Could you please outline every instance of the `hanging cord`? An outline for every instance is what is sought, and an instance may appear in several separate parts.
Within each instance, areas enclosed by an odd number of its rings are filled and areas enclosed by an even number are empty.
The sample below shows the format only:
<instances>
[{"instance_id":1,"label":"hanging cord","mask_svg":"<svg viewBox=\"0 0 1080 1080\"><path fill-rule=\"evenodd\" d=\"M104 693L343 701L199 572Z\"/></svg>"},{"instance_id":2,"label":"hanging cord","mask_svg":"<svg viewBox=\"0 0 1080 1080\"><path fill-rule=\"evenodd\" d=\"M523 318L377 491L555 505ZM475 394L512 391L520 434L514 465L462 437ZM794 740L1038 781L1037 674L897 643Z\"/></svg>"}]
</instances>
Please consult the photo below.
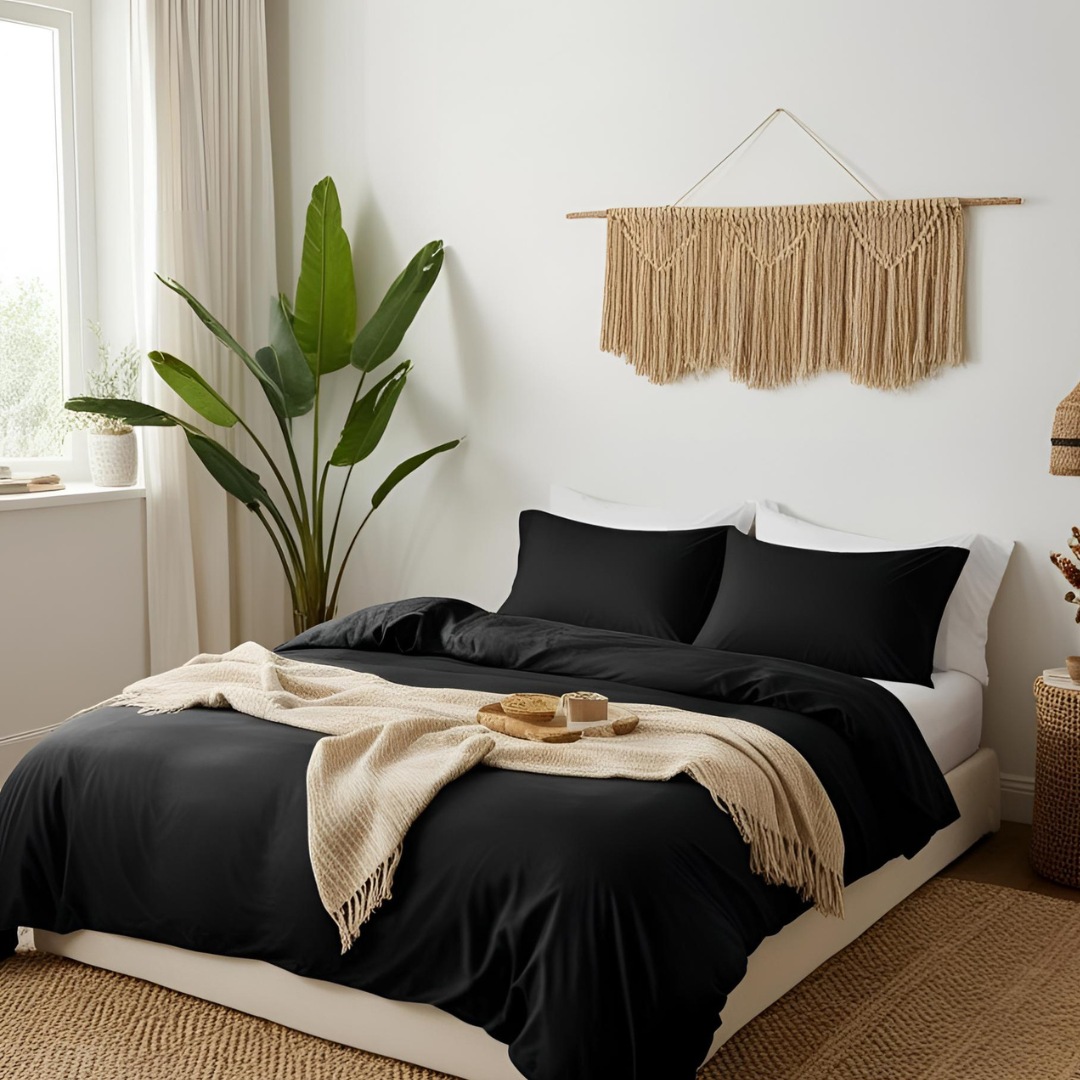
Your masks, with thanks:
<instances>
[{"instance_id":1,"label":"hanging cord","mask_svg":"<svg viewBox=\"0 0 1080 1080\"><path fill-rule=\"evenodd\" d=\"M774 110L746 136L672 205L678 206L710 177L741 148L769 126L780 114L786 115L804 132L857 184L875 200L880 200L880 196L859 179L855 174L827 145L818 135L790 111L782 107Z\"/></svg>"}]
</instances>

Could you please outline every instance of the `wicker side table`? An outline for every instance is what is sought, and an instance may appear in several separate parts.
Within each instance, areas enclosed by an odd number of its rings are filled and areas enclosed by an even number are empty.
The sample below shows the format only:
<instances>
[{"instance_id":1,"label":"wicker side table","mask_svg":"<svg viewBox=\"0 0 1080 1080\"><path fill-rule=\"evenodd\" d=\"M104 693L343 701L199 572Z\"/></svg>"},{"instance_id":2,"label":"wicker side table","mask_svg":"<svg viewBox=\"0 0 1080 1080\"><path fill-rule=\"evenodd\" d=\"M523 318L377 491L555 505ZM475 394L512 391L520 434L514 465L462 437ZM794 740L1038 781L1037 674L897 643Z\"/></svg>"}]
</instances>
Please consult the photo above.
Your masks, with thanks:
<instances>
[{"instance_id":1,"label":"wicker side table","mask_svg":"<svg viewBox=\"0 0 1080 1080\"><path fill-rule=\"evenodd\" d=\"M1036 770L1030 858L1033 868L1042 876L1069 886L1080 888L1080 691L1049 686L1039 677L1034 684L1037 713Z\"/></svg>"}]
</instances>

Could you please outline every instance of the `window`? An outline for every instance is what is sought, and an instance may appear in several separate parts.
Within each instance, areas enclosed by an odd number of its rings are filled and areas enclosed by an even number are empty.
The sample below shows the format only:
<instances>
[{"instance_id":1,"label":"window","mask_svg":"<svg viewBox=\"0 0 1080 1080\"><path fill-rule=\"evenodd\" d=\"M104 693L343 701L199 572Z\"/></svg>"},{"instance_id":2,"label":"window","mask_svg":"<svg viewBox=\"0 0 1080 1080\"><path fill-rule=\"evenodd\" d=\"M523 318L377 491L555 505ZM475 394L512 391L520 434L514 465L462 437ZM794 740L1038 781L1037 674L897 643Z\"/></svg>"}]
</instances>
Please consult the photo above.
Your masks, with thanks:
<instances>
[{"instance_id":1,"label":"window","mask_svg":"<svg viewBox=\"0 0 1080 1080\"><path fill-rule=\"evenodd\" d=\"M64 397L82 390L82 362L92 234L81 211L92 206L89 188L89 88L88 72L77 68L89 39L87 0L51 0L46 4L23 0L0 0L0 178L0 462L40 471L53 468L74 479L83 473L83 464L73 459L62 407Z\"/></svg>"}]
</instances>

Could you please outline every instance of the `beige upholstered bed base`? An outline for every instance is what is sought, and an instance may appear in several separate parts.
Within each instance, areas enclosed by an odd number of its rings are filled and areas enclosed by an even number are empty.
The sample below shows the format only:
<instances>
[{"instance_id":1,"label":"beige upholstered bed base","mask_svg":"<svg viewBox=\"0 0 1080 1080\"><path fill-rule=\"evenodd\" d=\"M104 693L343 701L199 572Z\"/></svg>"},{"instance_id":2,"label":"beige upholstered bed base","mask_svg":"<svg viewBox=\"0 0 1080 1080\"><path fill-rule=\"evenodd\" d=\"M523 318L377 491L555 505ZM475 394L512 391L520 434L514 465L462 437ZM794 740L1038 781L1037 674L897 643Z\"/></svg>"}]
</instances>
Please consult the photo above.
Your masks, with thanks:
<instances>
[{"instance_id":1,"label":"beige upholstered bed base","mask_svg":"<svg viewBox=\"0 0 1080 1080\"><path fill-rule=\"evenodd\" d=\"M300 977L260 961L203 954L124 937L83 930L66 935L34 931L37 948L144 979L338 1042L443 1071L468 1080L523 1080L509 1060L506 1047L481 1030L431 1006L393 1001L331 983ZM765 940L750 958L747 975L728 999L710 1053L710 1058L731 1035L861 933L1000 822L998 763L994 752L984 748L946 775L960 809L961 819L938 834L913 860L897 859L845 890L845 920L829 919L811 909L778 934Z\"/></svg>"}]
</instances>

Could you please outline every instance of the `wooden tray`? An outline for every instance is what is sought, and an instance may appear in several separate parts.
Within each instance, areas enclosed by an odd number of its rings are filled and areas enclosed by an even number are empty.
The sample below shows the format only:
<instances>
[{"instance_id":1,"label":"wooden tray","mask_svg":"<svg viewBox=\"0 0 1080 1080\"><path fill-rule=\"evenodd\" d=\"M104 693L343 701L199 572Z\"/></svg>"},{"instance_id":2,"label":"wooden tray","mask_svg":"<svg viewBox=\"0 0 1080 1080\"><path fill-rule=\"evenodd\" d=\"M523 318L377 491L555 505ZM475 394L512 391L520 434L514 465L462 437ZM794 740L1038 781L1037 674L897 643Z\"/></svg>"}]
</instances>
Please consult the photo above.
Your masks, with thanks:
<instances>
[{"instance_id":1,"label":"wooden tray","mask_svg":"<svg viewBox=\"0 0 1080 1080\"><path fill-rule=\"evenodd\" d=\"M481 707L477 715L478 722L495 731L518 738L548 743L574 743L583 736L594 737L608 737L628 734L638 726L638 717L626 709L608 704L608 723L584 729L568 730L565 715L558 715L553 720L542 722L531 722L506 715L498 701Z\"/></svg>"}]
</instances>

